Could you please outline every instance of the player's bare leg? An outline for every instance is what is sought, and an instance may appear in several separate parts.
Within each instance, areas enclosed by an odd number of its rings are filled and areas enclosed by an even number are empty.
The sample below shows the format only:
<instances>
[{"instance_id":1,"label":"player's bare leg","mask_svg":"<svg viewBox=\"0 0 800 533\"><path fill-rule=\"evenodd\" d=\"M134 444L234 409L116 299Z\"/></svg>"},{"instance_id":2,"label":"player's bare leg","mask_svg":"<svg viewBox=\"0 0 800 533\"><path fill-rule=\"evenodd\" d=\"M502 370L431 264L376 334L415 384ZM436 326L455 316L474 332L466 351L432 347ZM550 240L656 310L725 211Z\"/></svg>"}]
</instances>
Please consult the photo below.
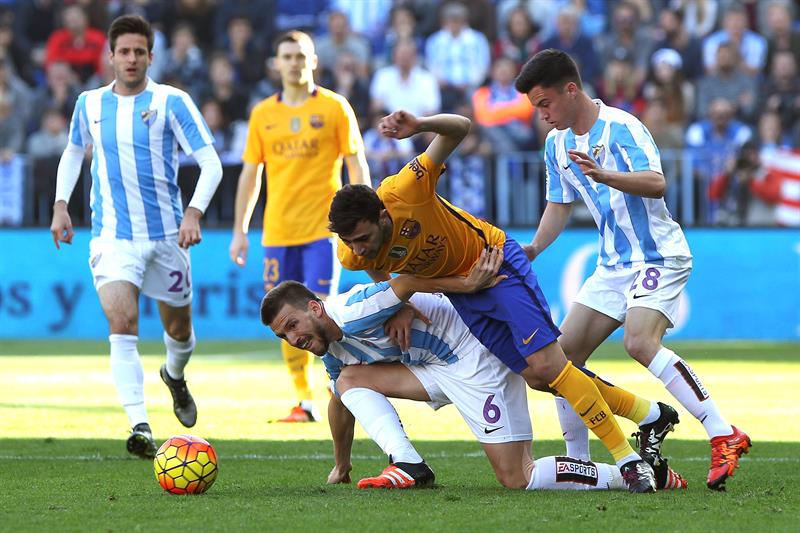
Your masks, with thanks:
<instances>
[{"instance_id":1,"label":"player's bare leg","mask_svg":"<svg viewBox=\"0 0 800 533\"><path fill-rule=\"evenodd\" d=\"M712 458L707 481L707 486L713 490L724 490L724 484L727 478L733 475L742 454L748 453L751 442L748 436L740 430L732 426L725 420L700 379L688 364L681 357L662 345L661 341L669 323L666 317L657 310L641 307L629 308L626 320L624 342L626 351L662 381L667 389L683 406L689 412L702 423L710 439L712 450Z\"/></svg>"},{"instance_id":2,"label":"player's bare leg","mask_svg":"<svg viewBox=\"0 0 800 533\"><path fill-rule=\"evenodd\" d=\"M173 412L184 427L191 427L195 425L197 418L197 410L196 405L184 379L184 370L192 354L195 344L195 338L192 326L192 313L191 304L180 307L173 307L159 300L158 307L164 331L163 337L166 348L166 363L162 365L159 372L162 380L169 389L173 399Z\"/></svg>"},{"instance_id":3,"label":"player's bare leg","mask_svg":"<svg viewBox=\"0 0 800 533\"><path fill-rule=\"evenodd\" d=\"M129 419L132 430L125 446L130 453L145 458L155 457L156 448L148 421L143 392L144 374L137 347L138 339L138 305L139 289L128 281L112 281L102 285L97 291L101 307L109 323L110 361L113 379L121 402Z\"/></svg>"}]
</instances>

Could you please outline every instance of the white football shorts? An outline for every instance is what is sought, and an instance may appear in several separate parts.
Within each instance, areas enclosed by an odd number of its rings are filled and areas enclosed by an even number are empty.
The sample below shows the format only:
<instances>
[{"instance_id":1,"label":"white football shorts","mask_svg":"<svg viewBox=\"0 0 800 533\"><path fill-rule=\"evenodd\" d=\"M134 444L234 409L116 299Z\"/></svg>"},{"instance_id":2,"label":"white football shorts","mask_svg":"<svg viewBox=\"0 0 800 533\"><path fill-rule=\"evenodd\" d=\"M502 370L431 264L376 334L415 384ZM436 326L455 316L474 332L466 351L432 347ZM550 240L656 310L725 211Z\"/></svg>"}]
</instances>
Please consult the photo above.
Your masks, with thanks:
<instances>
[{"instance_id":1,"label":"white football shorts","mask_svg":"<svg viewBox=\"0 0 800 533\"><path fill-rule=\"evenodd\" d=\"M598 265L595 271L584 283L575 299L576 302L609 316L621 322L625 321L627 310L633 307L644 307L659 311L669 320L670 326L674 326L681 294L691 273L691 267L673 268L650 264L644 264L629 268L615 269Z\"/></svg>"},{"instance_id":2,"label":"white football shorts","mask_svg":"<svg viewBox=\"0 0 800 533\"><path fill-rule=\"evenodd\" d=\"M192 299L192 288L189 251L180 247L176 241L135 241L103 237L93 237L90 242L90 254L89 263L93 277L95 289L99 290L105 284L114 281L128 281L137 287L143 294L174 307L182 307L190 304Z\"/></svg>"},{"instance_id":3,"label":"white football shorts","mask_svg":"<svg viewBox=\"0 0 800 533\"><path fill-rule=\"evenodd\" d=\"M444 365L409 365L408 367L422 383L431 399L428 403L432 408L437 409L450 403L454 404L479 442L488 444L515 441L532 440L532 429L527 400L527 387L523 378L511 370L487 350L480 350L467 355L455 363Z\"/></svg>"}]
</instances>

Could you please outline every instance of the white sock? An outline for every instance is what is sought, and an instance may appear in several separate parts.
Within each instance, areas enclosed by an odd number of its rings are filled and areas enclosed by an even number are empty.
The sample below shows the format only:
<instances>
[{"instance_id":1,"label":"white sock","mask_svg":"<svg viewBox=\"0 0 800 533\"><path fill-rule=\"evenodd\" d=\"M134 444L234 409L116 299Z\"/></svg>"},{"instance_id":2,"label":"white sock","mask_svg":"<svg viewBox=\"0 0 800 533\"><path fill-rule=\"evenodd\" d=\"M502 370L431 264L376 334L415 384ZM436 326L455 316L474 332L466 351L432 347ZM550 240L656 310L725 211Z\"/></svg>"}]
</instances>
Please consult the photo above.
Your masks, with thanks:
<instances>
[{"instance_id":1,"label":"white sock","mask_svg":"<svg viewBox=\"0 0 800 533\"><path fill-rule=\"evenodd\" d=\"M563 436L566 446L566 456L588 461L590 460L589 441L589 431L582 419L577 414L567 400L562 397L555 397L556 408Z\"/></svg>"},{"instance_id":2,"label":"white sock","mask_svg":"<svg viewBox=\"0 0 800 533\"><path fill-rule=\"evenodd\" d=\"M301 400L300 405L301 408L311 413L315 420L321 420L321 415L314 404L312 400Z\"/></svg>"},{"instance_id":3,"label":"white sock","mask_svg":"<svg viewBox=\"0 0 800 533\"><path fill-rule=\"evenodd\" d=\"M657 402L651 400L649 410L647 416L639 422L639 426L647 425L656 421L660 417L661 411L659 406Z\"/></svg>"},{"instance_id":4,"label":"white sock","mask_svg":"<svg viewBox=\"0 0 800 533\"><path fill-rule=\"evenodd\" d=\"M398 415L394 408L384 395L366 388L354 388L348 390L341 395L341 400L359 422L370 437L387 455L391 455L393 462L420 463L424 461L410 442L403 428Z\"/></svg>"},{"instance_id":5,"label":"white sock","mask_svg":"<svg viewBox=\"0 0 800 533\"><path fill-rule=\"evenodd\" d=\"M698 377L687 363L672 351L662 346L648 367L652 374L662 381L670 393L696 418L702 423L710 438L722 435L729 435L733 433L732 427L726 422Z\"/></svg>"},{"instance_id":6,"label":"white sock","mask_svg":"<svg viewBox=\"0 0 800 533\"><path fill-rule=\"evenodd\" d=\"M191 356L196 343L196 340L193 329L188 340L184 341L179 341L174 339L164 332L163 338L167 353L166 360L166 369L169 376L173 379L178 380L183 379L184 375L184 370Z\"/></svg>"},{"instance_id":7,"label":"white sock","mask_svg":"<svg viewBox=\"0 0 800 533\"><path fill-rule=\"evenodd\" d=\"M134 335L111 334L109 338L110 346L110 361L113 378L122 405L129 419L132 428L140 423L147 423L148 421L144 400L143 390L144 374L137 347L138 337Z\"/></svg>"},{"instance_id":8,"label":"white sock","mask_svg":"<svg viewBox=\"0 0 800 533\"><path fill-rule=\"evenodd\" d=\"M535 461L531 479L526 489L532 490L626 490L619 468L613 465L588 461L581 461L574 458L549 456L541 458Z\"/></svg>"}]
</instances>

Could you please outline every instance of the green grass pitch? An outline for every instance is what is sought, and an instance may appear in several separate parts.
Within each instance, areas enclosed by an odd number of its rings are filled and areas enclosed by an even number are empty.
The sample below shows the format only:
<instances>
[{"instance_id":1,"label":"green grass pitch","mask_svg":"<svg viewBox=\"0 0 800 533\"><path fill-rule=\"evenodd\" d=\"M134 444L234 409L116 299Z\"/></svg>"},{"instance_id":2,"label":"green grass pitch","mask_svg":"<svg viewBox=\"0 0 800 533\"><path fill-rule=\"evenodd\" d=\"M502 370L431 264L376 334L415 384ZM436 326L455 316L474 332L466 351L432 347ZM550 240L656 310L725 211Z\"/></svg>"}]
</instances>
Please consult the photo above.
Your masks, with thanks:
<instances>
[{"instance_id":1,"label":"green grass pitch","mask_svg":"<svg viewBox=\"0 0 800 533\"><path fill-rule=\"evenodd\" d=\"M105 342L2 342L0 350L0 531L171 531L193 529L208 531L532 531L797 531L800 520L800 345L787 343L670 343L696 370L728 419L748 432L755 444L722 494L704 488L710 452L701 425L680 408L681 422L663 445L672 466L689 480L689 490L637 496L622 492L533 492L506 490L498 484L483 453L451 405L435 413L422 403L395 401L409 435L438 475L436 488L412 491L359 491L352 485L327 486L324 481L333 463L327 423L284 425L267 422L285 414L295 401L275 342L201 343L186 373L198 406L200 420L188 431L172 416L170 395L157 376L163 349L158 343L142 343L147 405L158 443L172 435L190 432L214 443L220 458L220 478L205 496L172 496L160 490L150 462L130 458L123 447L128 425L111 382ZM602 376L649 398L675 403L657 380L622 353L619 344L610 343L590 360L590 367ZM551 397L530 390L529 401L534 428L533 454L540 456L564 453ZM387 462L379 450L357 426L353 478L377 474ZM315 364L315 392L323 409L325 380L321 364ZM610 463L608 453L593 439L593 459ZM620 421L625 432L636 430L629 421Z\"/></svg>"}]
</instances>

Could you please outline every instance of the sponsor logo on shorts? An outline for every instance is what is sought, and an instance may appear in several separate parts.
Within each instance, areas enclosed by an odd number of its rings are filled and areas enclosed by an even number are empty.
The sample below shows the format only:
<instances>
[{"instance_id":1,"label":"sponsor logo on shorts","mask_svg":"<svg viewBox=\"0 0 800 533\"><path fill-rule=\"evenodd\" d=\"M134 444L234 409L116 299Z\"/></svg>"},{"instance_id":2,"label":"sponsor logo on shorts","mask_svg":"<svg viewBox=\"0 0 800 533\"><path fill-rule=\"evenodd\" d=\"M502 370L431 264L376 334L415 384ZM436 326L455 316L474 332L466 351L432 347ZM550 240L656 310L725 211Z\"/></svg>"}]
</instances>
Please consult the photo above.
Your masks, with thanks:
<instances>
[{"instance_id":1,"label":"sponsor logo on shorts","mask_svg":"<svg viewBox=\"0 0 800 533\"><path fill-rule=\"evenodd\" d=\"M319 114L312 114L310 117L310 126L315 129L321 129L324 125L324 120L323 115Z\"/></svg>"},{"instance_id":2,"label":"sponsor logo on shorts","mask_svg":"<svg viewBox=\"0 0 800 533\"><path fill-rule=\"evenodd\" d=\"M331 285L331 279L324 279L318 278L317 283L318 285L323 286Z\"/></svg>"},{"instance_id":3,"label":"sponsor logo on shorts","mask_svg":"<svg viewBox=\"0 0 800 533\"><path fill-rule=\"evenodd\" d=\"M501 426L499 427L491 428L485 427L484 430L485 434L487 434L487 435L495 432L503 428L505 426Z\"/></svg>"},{"instance_id":4,"label":"sponsor logo on shorts","mask_svg":"<svg viewBox=\"0 0 800 533\"><path fill-rule=\"evenodd\" d=\"M399 234L400 236L408 239L412 239L416 237L420 234L421 230L421 225L417 220L409 219L403 223Z\"/></svg>"},{"instance_id":5,"label":"sponsor logo on shorts","mask_svg":"<svg viewBox=\"0 0 800 533\"><path fill-rule=\"evenodd\" d=\"M556 457L556 482L572 482L584 484L592 486L596 486L598 482L598 472L597 467L593 463L567 457Z\"/></svg>"},{"instance_id":6,"label":"sponsor logo on shorts","mask_svg":"<svg viewBox=\"0 0 800 533\"><path fill-rule=\"evenodd\" d=\"M403 246L394 246L389 250L388 256L395 259L401 259L405 257L408 253L408 249Z\"/></svg>"},{"instance_id":7,"label":"sponsor logo on shorts","mask_svg":"<svg viewBox=\"0 0 800 533\"><path fill-rule=\"evenodd\" d=\"M100 260L102 256L102 253L98 253L98 254L90 258L90 266L93 270L96 267Z\"/></svg>"},{"instance_id":8,"label":"sponsor logo on shorts","mask_svg":"<svg viewBox=\"0 0 800 533\"><path fill-rule=\"evenodd\" d=\"M525 339L522 340L522 344L524 345L528 345L532 340L538 332L540 328L535 329L533 332L530 336Z\"/></svg>"}]
</instances>

